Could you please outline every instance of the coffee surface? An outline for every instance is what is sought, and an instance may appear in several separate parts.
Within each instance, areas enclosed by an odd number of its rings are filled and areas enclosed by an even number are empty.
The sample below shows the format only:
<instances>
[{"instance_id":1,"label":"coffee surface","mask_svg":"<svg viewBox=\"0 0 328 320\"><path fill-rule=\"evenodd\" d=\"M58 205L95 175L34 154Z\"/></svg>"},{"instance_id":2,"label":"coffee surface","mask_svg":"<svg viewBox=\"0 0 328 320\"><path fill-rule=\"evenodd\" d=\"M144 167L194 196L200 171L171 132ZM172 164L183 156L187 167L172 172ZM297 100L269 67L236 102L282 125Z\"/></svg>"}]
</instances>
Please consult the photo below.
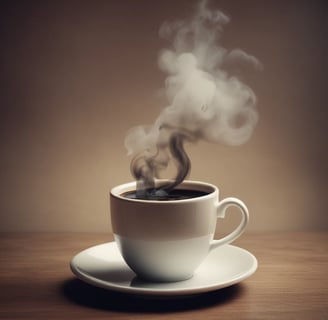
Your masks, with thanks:
<instances>
[{"instance_id":1,"label":"coffee surface","mask_svg":"<svg viewBox=\"0 0 328 320\"><path fill-rule=\"evenodd\" d=\"M209 193L204 191L198 190L179 189L176 189L172 190L168 193L163 194L162 192L161 194L154 192L147 192L141 196L137 195L136 191L132 191L128 192L122 194L123 197L131 199L155 200L162 201L180 200L194 198L203 196L209 194Z\"/></svg>"}]
</instances>

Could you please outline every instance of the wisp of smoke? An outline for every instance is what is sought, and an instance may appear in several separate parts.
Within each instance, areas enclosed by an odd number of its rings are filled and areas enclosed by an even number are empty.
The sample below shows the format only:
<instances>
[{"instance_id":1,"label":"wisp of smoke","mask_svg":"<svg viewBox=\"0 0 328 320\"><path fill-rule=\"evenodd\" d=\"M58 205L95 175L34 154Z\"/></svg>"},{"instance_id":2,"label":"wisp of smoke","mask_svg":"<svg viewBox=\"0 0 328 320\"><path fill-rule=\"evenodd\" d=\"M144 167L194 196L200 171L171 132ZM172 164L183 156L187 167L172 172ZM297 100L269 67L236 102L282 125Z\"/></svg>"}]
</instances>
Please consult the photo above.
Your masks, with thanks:
<instances>
[{"instance_id":1,"label":"wisp of smoke","mask_svg":"<svg viewBox=\"0 0 328 320\"><path fill-rule=\"evenodd\" d=\"M196 142L201 139L212 142L233 145L240 145L249 139L258 120L258 114L255 107L256 103L256 97L252 90L236 77L228 73L226 65L238 61L244 61L257 66L259 64L256 58L239 49L235 49L230 51L221 46L219 42L223 30L223 26L229 22L229 18L220 11L212 11L207 6L207 1L202 1L198 6L196 13L192 19L163 24L160 30L160 36L171 41L172 47L161 51L159 57L159 68L166 73L165 88L168 104L159 115L152 126L140 126L130 129L125 140L125 144L128 154L132 156L131 171L137 182L137 198L157 198L165 195L183 181L190 171L190 161L183 146L187 142ZM158 184L158 179L161 171L168 167L171 160L176 164L176 176L168 182Z\"/></svg>"}]
</instances>

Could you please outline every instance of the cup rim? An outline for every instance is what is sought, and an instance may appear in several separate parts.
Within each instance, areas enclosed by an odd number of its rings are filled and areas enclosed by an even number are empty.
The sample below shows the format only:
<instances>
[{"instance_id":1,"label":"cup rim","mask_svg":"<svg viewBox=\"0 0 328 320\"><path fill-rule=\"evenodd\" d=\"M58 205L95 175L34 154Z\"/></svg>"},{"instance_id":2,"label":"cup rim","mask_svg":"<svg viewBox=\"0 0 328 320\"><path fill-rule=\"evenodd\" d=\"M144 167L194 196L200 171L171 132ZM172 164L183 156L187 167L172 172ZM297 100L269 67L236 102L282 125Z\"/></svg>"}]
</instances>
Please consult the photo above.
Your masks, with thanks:
<instances>
[{"instance_id":1,"label":"cup rim","mask_svg":"<svg viewBox=\"0 0 328 320\"><path fill-rule=\"evenodd\" d=\"M141 203L151 203L162 204L175 203L190 202L199 201L199 199L206 199L213 196L213 195L218 194L219 191L218 187L213 184L201 181L193 180L185 180L180 184L178 185L176 189L182 188L190 190L199 190L200 187L202 191L208 192L207 194L200 196L192 198L182 199L176 199L168 201L163 201L143 199L139 199L129 198L122 196L122 194L127 192L136 190L136 181L132 181L120 184L113 187L110 192L111 196L118 199L130 202ZM171 180L160 179L162 180L156 180L166 182Z\"/></svg>"}]
</instances>

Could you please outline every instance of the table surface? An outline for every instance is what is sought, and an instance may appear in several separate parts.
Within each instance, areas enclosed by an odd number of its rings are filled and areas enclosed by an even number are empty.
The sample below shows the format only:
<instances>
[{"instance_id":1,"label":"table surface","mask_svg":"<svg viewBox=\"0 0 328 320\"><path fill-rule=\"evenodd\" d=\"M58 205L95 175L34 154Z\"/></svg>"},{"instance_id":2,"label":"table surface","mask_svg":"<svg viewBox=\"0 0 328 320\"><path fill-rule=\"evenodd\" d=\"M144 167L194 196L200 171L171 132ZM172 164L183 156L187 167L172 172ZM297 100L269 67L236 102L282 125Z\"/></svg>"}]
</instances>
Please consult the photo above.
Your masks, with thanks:
<instances>
[{"instance_id":1,"label":"table surface","mask_svg":"<svg viewBox=\"0 0 328 320\"><path fill-rule=\"evenodd\" d=\"M328 233L321 232L315 233L272 233L244 234L235 244L252 252L258 259L259 267L255 274L241 283L227 288L208 293L186 297L157 299L119 293L91 286L74 277L69 268L69 262L75 254L88 247L114 240L110 234L69 233L42 233L18 234L0 233L0 319L169 319L269 319L328 319Z\"/></svg>"}]
</instances>

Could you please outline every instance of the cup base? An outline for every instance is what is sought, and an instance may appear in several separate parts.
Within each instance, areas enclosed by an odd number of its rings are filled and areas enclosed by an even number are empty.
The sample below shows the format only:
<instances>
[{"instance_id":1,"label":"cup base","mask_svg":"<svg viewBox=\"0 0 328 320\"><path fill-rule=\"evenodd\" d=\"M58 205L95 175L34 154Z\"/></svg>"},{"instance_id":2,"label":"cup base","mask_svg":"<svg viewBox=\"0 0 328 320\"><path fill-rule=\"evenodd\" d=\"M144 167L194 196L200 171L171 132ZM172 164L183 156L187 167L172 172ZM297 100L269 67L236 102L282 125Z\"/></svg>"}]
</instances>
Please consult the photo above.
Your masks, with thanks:
<instances>
[{"instance_id":1,"label":"cup base","mask_svg":"<svg viewBox=\"0 0 328 320\"><path fill-rule=\"evenodd\" d=\"M131 239L114 234L115 240L124 260L130 268L139 277L149 282L176 282L188 280L193 276L194 272L205 258L209 252L208 247L213 235L184 239L155 241L149 240Z\"/></svg>"},{"instance_id":2,"label":"cup base","mask_svg":"<svg viewBox=\"0 0 328 320\"><path fill-rule=\"evenodd\" d=\"M155 276L153 277L146 275L141 274L137 274L137 277L134 279L133 284L135 284L139 282L144 284L144 282L153 283L167 283L180 282L185 281L191 279L194 275L195 274L188 275L184 275L180 277L159 277Z\"/></svg>"}]
</instances>

